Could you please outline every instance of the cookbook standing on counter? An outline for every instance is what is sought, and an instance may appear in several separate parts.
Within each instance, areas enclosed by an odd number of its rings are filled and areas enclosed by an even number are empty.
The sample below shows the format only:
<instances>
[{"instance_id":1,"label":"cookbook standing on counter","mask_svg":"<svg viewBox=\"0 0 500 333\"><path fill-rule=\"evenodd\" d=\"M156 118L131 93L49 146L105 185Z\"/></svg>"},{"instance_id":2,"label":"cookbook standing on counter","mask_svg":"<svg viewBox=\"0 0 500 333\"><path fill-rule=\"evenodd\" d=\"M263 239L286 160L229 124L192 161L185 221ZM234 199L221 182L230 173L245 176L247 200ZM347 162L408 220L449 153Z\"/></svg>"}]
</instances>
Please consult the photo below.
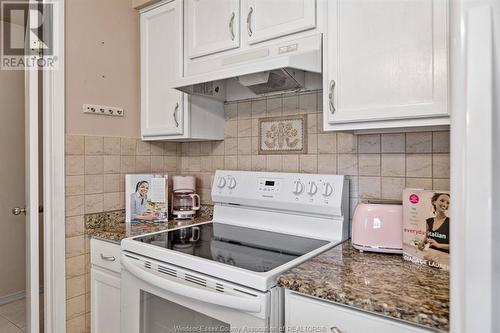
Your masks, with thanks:
<instances>
[{"instance_id":1,"label":"cookbook standing on counter","mask_svg":"<svg viewBox=\"0 0 500 333\"><path fill-rule=\"evenodd\" d=\"M447 270L449 270L449 242L450 220L448 213L450 202L450 196L449 192L443 191L431 191L411 189L405 189L403 195L403 253L404 259L417 263Z\"/></svg>"},{"instance_id":2,"label":"cookbook standing on counter","mask_svg":"<svg viewBox=\"0 0 500 333\"><path fill-rule=\"evenodd\" d=\"M167 182L168 176L164 175L139 174L126 175L126 222L132 223L137 222L164 222L168 220L168 184Z\"/></svg>"}]
</instances>

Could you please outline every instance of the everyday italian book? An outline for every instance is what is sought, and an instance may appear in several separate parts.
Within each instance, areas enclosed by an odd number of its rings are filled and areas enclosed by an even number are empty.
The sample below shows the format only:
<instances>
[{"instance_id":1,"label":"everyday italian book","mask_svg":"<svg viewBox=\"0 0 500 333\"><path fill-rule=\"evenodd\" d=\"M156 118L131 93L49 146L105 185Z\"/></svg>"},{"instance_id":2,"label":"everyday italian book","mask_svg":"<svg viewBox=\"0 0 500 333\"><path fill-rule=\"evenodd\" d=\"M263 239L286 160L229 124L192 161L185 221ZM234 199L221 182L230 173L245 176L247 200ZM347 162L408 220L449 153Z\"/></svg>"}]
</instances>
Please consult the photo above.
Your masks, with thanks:
<instances>
[{"instance_id":1,"label":"everyday italian book","mask_svg":"<svg viewBox=\"0 0 500 333\"><path fill-rule=\"evenodd\" d=\"M403 192L403 258L416 263L445 270L449 270L450 234L450 219L448 214L450 203L450 193L447 191L434 191L415 189L405 189Z\"/></svg>"},{"instance_id":2,"label":"everyday italian book","mask_svg":"<svg viewBox=\"0 0 500 333\"><path fill-rule=\"evenodd\" d=\"M126 222L131 223L162 223L168 221L168 175L140 174L129 174L125 176L126 196Z\"/></svg>"}]
</instances>

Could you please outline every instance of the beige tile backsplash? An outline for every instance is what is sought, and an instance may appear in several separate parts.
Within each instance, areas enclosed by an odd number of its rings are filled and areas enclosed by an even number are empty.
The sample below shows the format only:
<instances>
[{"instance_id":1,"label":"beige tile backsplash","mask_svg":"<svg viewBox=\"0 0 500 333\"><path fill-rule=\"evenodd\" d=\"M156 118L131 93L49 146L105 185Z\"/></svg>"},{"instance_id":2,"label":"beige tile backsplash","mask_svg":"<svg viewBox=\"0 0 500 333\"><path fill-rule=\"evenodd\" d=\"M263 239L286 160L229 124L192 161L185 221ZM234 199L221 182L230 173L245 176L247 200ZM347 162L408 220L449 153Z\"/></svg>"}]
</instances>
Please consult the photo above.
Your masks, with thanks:
<instances>
[{"instance_id":1,"label":"beige tile backsplash","mask_svg":"<svg viewBox=\"0 0 500 333\"><path fill-rule=\"evenodd\" d=\"M381 199L399 199L404 187L420 187L430 189L449 189L449 131L395 133L356 135L344 132L332 133L322 131L322 117L321 90L297 94L291 94L227 103L225 107L225 141L208 143L182 143L179 156L179 172L196 174L199 179L198 190L204 203L211 203L210 192L214 171L218 169L320 173L335 173L348 175L351 181L350 192L352 209L359 200L374 198ZM307 155L258 155L258 118L295 114L307 114Z\"/></svg>"},{"instance_id":2,"label":"beige tile backsplash","mask_svg":"<svg viewBox=\"0 0 500 333\"><path fill-rule=\"evenodd\" d=\"M67 324L68 332L90 332L90 270L89 241L84 235L84 214L121 209L124 209L124 174L129 173L144 173L148 172L169 173L176 173L179 169L177 163L181 146L176 143L147 143L134 138L69 135L66 138L66 258Z\"/></svg>"},{"instance_id":3,"label":"beige tile backsplash","mask_svg":"<svg viewBox=\"0 0 500 333\"><path fill-rule=\"evenodd\" d=\"M418 132L358 135L343 132L333 133L322 131L322 117L321 92L314 91L300 94L287 94L265 98L227 103L225 107L225 141L180 143L166 142L146 142L133 138L70 135L66 136L66 200L67 326L71 332L90 330L90 274L89 240L84 237L84 214L124 208L124 174L149 172L194 174L198 180L197 187L203 203L211 203L210 193L214 173L217 169L344 174L349 176L351 209L359 200L371 198L399 199L405 187L449 190L449 132ZM308 154L258 155L258 118L306 113Z\"/></svg>"}]
</instances>

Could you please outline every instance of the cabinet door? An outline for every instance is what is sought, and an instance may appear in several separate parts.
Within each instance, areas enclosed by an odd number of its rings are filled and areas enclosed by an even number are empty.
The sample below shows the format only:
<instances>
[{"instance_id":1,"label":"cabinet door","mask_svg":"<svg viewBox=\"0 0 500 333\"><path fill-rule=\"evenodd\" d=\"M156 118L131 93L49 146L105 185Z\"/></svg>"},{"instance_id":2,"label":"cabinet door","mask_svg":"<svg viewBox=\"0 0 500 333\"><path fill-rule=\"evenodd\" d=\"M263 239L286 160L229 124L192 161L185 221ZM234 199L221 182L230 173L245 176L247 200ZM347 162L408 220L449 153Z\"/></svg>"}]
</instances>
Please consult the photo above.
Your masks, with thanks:
<instances>
[{"instance_id":1,"label":"cabinet door","mask_svg":"<svg viewBox=\"0 0 500 333\"><path fill-rule=\"evenodd\" d=\"M187 48L187 54L190 59L239 47L240 43L240 35L239 31L240 19L240 9L239 0L185 0L185 7L186 12L185 19L185 29Z\"/></svg>"},{"instance_id":2,"label":"cabinet door","mask_svg":"<svg viewBox=\"0 0 500 333\"><path fill-rule=\"evenodd\" d=\"M141 130L143 138L165 135L177 135L183 133L183 114L184 110L183 93L169 87L169 82L180 78L182 73L182 14L181 1L176 0L142 13L140 18L141 40Z\"/></svg>"},{"instance_id":3,"label":"cabinet door","mask_svg":"<svg viewBox=\"0 0 500 333\"><path fill-rule=\"evenodd\" d=\"M373 332L396 333L429 333L430 331L406 324L393 320L383 318L375 315L371 315L344 307L292 293L287 291L285 309L286 309L285 324L287 331L294 332L306 327L316 329L325 328L320 332L329 332L362 333Z\"/></svg>"},{"instance_id":4,"label":"cabinet door","mask_svg":"<svg viewBox=\"0 0 500 333\"><path fill-rule=\"evenodd\" d=\"M252 44L313 28L316 28L316 0L246 0L245 12L246 18L246 32L248 35L248 42Z\"/></svg>"},{"instance_id":5,"label":"cabinet door","mask_svg":"<svg viewBox=\"0 0 500 333\"><path fill-rule=\"evenodd\" d=\"M448 4L446 0L404 0L384 1L362 0L328 0L328 32L325 38L326 46L324 56L324 99L326 116L330 124L382 121L386 120L434 118L448 116L447 99L448 90L447 85L448 68L447 21Z\"/></svg>"},{"instance_id":6,"label":"cabinet door","mask_svg":"<svg viewBox=\"0 0 500 333\"><path fill-rule=\"evenodd\" d=\"M91 270L91 333L120 333L120 279L117 274L109 271L99 269L93 267Z\"/></svg>"}]
</instances>

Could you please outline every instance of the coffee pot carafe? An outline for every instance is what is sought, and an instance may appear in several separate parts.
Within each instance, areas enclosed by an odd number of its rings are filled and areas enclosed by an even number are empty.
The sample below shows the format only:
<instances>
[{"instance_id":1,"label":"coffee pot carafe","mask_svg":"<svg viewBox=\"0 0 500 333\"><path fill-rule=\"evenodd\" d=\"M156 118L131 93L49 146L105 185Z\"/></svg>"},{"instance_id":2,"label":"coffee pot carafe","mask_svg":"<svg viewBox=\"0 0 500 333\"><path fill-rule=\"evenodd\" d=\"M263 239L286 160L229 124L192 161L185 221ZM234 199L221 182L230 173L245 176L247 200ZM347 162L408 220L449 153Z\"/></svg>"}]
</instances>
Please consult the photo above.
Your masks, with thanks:
<instances>
[{"instance_id":1,"label":"coffee pot carafe","mask_svg":"<svg viewBox=\"0 0 500 333\"><path fill-rule=\"evenodd\" d=\"M195 193L195 176L175 176L171 179L173 179L172 210L172 214L174 218L181 219L185 219L192 218L196 215L196 211L200 209L200 199L199 195Z\"/></svg>"}]
</instances>

